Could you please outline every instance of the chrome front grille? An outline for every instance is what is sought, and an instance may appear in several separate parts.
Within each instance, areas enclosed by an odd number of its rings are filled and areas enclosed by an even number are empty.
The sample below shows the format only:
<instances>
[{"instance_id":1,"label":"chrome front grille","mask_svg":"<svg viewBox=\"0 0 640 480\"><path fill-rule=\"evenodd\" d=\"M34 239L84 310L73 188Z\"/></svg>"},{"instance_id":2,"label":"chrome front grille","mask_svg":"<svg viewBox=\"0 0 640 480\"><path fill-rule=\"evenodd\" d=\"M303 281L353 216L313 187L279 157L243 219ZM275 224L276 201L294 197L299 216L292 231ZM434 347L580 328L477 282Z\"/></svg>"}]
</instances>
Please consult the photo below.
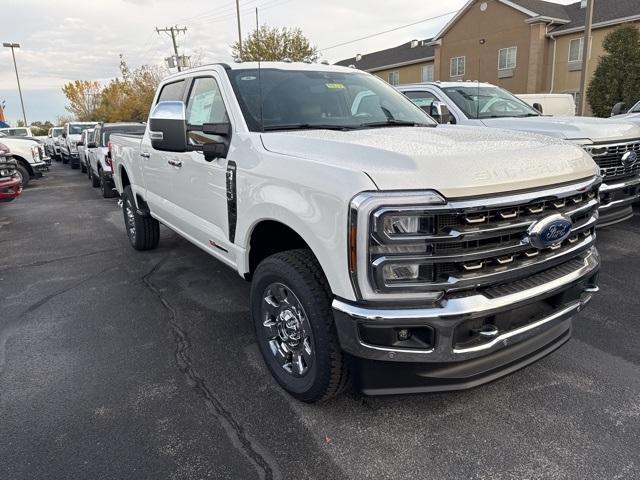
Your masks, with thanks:
<instances>
[{"instance_id":1,"label":"chrome front grille","mask_svg":"<svg viewBox=\"0 0 640 480\"><path fill-rule=\"evenodd\" d=\"M467 201L451 201L445 205L424 209L422 222L433 226L428 234L399 238L381 238L374 218L372 222L371 243L368 250L372 285L380 293L392 292L396 289L406 291L413 286L405 284L397 285L384 279L385 266L410 265L420 264L419 278L421 283L412 287L414 292L444 292L448 295L460 296L470 291L476 292L500 285L503 290L509 288L509 284L563 265L569 266L593 247L595 240L595 226L598 219L599 194L599 178L575 184L542 191ZM570 236L561 243L540 250L530 244L529 229L538 221L555 214L560 214L572 220L573 226Z\"/></svg>"},{"instance_id":2,"label":"chrome front grille","mask_svg":"<svg viewBox=\"0 0 640 480\"><path fill-rule=\"evenodd\" d=\"M600 168L601 176L607 180L636 176L640 174L640 140L634 142L630 142L614 144L598 144L586 146L585 149L590 153L594 160ZM624 165L622 159L625 154L631 151L636 152L639 156L639 160L631 165Z\"/></svg>"}]
</instances>

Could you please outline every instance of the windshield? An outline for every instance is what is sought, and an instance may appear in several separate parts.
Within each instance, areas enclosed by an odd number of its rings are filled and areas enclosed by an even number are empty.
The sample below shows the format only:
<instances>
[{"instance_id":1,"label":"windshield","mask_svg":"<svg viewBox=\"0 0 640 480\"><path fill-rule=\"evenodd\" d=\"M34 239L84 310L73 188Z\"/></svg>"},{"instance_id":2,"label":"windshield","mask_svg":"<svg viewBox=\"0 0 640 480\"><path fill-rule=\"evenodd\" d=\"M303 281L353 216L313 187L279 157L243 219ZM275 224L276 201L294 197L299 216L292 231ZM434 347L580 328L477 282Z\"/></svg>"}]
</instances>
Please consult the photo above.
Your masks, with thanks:
<instances>
[{"instance_id":1,"label":"windshield","mask_svg":"<svg viewBox=\"0 0 640 480\"><path fill-rule=\"evenodd\" d=\"M540 116L539 112L505 90L495 87L479 86L471 84L467 86L446 87L442 89L448 96L463 112L470 119L497 118L527 117L530 116Z\"/></svg>"},{"instance_id":2,"label":"windshield","mask_svg":"<svg viewBox=\"0 0 640 480\"><path fill-rule=\"evenodd\" d=\"M73 135L76 134L81 134L84 130L93 128L96 124L85 124L81 125L75 124L70 124L69 127L69 134Z\"/></svg>"},{"instance_id":3,"label":"windshield","mask_svg":"<svg viewBox=\"0 0 640 480\"><path fill-rule=\"evenodd\" d=\"M640 102L638 102L630 109L628 113L640 113Z\"/></svg>"},{"instance_id":4,"label":"windshield","mask_svg":"<svg viewBox=\"0 0 640 480\"><path fill-rule=\"evenodd\" d=\"M52 132L52 136L54 137L58 137L61 136L64 130L63 128L54 128Z\"/></svg>"},{"instance_id":5,"label":"windshield","mask_svg":"<svg viewBox=\"0 0 640 480\"><path fill-rule=\"evenodd\" d=\"M368 74L319 71L299 71L272 69L244 69L227 71L250 131L262 131L261 116L265 131L322 128L341 130L361 128L377 128L386 126L413 125L436 126L435 122L405 97L383 81Z\"/></svg>"}]
</instances>

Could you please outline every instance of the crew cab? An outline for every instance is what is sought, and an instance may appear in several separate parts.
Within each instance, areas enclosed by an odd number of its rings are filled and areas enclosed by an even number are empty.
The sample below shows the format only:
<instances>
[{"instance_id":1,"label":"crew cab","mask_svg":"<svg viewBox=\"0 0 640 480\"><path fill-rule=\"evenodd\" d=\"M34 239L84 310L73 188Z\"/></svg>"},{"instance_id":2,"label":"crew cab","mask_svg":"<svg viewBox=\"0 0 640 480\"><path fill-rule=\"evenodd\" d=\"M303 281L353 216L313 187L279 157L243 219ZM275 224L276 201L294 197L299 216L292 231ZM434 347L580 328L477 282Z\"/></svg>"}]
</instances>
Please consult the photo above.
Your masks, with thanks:
<instances>
[{"instance_id":1,"label":"crew cab","mask_svg":"<svg viewBox=\"0 0 640 480\"><path fill-rule=\"evenodd\" d=\"M9 148L0 142L0 202L8 202L12 201L22 193L22 185L21 180L17 173L17 164L11 155Z\"/></svg>"},{"instance_id":2,"label":"crew cab","mask_svg":"<svg viewBox=\"0 0 640 480\"><path fill-rule=\"evenodd\" d=\"M250 310L260 351L275 380L294 397L305 402L319 401L340 393L350 376L356 389L370 395L466 389L488 382L536 361L565 343L571 335L572 320L596 293L599 256L594 243L600 180L594 160L580 147L553 138L510 131L441 126L383 80L353 69L325 65L265 62L209 65L172 75L160 83L143 137L111 135L115 185L121 195L125 230L133 248L146 251L159 245L160 222L251 281Z\"/></svg>"},{"instance_id":3,"label":"crew cab","mask_svg":"<svg viewBox=\"0 0 640 480\"><path fill-rule=\"evenodd\" d=\"M64 129L63 127L54 127L49 129L47 137L44 141L45 149L46 154L57 161L61 161L60 142Z\"/></svg>"},{"instance_id":4,"label":"crew cab","mask_svg":"<svg viewBox=\"0 0 640 480\"><path fill-rule=\"evenodd\" d=\"M100 123L95 128L92 140L88 145L88 175L94 188L100 188L104 198L111 198L117 195L112 177L112 162L110 148L110 139L112 134L125 134L132 135L139 139L144 133L147 126L143 123Z\"/></svg>"},{"instance_id":5,"label":"crew cab","mask_svg":"<svg viewBox=\"0 0 640 480\"><path fill-rule=\"evenodd\" d=\"M50 158L45 154L43 144L34 138L24 137L7 137L0 135L0 142L8 148L17 164L17 174L20 179L22 187L26 187L32 179L42 177L43 173L48 170L50 162Z\"/></svg>"},{"instance_id":6,"label":"crew cab","mask_svg":"<svg viewBox=\"0 0 640 480\"><path fill-rule=\"evenodd\" d=\"M70 122L65 124L60 145L61 156L63 164L70 164L72 169L76 169L80 168L80 163L77 144L80 139L83 130L94 128L97 122Z\"/></svg>"},{"instance_id":7,"label":"crew cab","mask_svg":"<svg viewBox=\"0 0 640 480\"><path fill-rule=\"evenodd\" d=\"M634 215L632 205L640 196L640 131L640 127L631 123L616 122L606 119L583 117L547 117L507 91L491 84L474 82L432 82L428 83L401 86L397 88L420 106L436 115L445 105L450 123L496 128L503 128L546 135L567 140L580 146L588 152L599 166L604 182L601 188L601 201L599 227L607 226L629 219Z\"/></svg>"}]
</instances>

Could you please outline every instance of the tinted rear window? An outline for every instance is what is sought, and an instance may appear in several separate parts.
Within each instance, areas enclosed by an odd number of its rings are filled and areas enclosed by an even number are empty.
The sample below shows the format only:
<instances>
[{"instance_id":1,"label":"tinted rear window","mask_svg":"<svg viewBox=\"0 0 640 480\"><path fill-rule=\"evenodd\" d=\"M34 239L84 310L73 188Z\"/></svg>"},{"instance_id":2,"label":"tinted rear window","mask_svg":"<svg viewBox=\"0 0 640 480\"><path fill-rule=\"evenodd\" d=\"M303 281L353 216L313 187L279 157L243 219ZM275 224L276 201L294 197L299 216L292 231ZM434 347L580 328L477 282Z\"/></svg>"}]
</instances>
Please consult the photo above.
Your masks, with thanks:
<instances>
[{"instance_id":1,"label":"tinted rear window","mask_svg":"<svg viewBox=\"0 0 640 480\"><path fill-rule=\"evenodd\" d=\"M119 134L123 133L130 134L136 134L143 135L146 128L146 124L139 124L141 125L136 125L117 127L112 128L104 129L102 133L102 146L106 146L109 141L112 134Z\"/></svg>"},{"instance_id":2,"label":"tinted rear window","mask_svg":"<svg viewBox=\"0 0 640 480\"><path fill-rule=\"evenodd\" d=\"M164 101L182 101L183 99L185 86L185 82L186 81L182 80L177 82L166 84L162 89L157 102Z\"/></svg>"}]
</instances>

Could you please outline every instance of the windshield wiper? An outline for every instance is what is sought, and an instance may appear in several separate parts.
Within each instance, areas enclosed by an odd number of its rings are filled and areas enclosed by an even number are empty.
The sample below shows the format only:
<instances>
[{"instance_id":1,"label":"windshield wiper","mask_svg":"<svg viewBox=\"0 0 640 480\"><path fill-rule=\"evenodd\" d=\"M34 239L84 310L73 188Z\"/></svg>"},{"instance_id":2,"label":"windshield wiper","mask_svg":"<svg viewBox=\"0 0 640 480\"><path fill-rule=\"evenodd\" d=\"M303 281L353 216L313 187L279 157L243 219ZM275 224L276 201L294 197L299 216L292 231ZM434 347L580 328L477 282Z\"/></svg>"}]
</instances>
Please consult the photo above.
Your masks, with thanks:
<instances>
[{"instance_id":1,"label":"windshield wiper","mask_svg":"<svg viewBox=\"0 0 640 480\"><path fill-rule=\"evenodd\" d=\"M379 122L372 122L360 124L360 128L368 128L391 127L403 126L416 127L433 127L436 125L430 125L430 124L399 120L389 119L390 120Z\"/></svg>"},{"instance_id":2,"label":"windshield wiper","mask_svg":"<svg viewBox=\"0 0 640 480\"><path fill-rule=\"evenodd\" d=\"M316 124L302 123L300 124L294 124L272 125L267 126L263 127L263 131L276 131L299 130L329 130L344 131L353 130L359 127L346 125L324 124Z\"/></svg>"}]
</instances>

